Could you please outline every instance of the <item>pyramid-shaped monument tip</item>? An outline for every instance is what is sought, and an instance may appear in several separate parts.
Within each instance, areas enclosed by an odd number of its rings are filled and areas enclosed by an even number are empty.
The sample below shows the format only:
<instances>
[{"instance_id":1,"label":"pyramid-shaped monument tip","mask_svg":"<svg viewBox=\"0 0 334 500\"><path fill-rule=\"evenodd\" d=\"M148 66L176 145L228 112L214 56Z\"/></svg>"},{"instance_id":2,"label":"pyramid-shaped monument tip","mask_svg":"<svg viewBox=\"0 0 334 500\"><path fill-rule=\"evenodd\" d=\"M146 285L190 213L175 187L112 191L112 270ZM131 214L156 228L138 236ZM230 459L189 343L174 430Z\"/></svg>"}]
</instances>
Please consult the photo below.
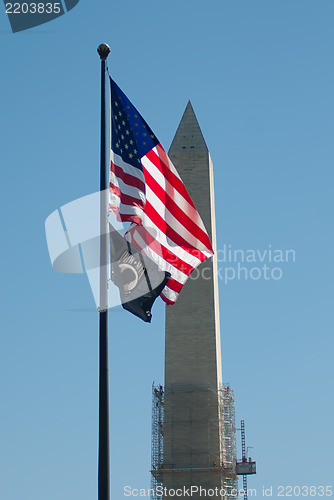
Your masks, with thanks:
<instances>
[{"instance_id":1,"label":"pyramid-shaped monument tip","mask_svg":"<svg viewBox=\"0 0 334 500\"><path fill-rule=\"evenodd\" d=\"M208 151L208 149L196 116L190 99L187 104L181 120L171 145L169 152L170 155L184 153L194 153L200 151Z\"/></svg>"}]
</instances>

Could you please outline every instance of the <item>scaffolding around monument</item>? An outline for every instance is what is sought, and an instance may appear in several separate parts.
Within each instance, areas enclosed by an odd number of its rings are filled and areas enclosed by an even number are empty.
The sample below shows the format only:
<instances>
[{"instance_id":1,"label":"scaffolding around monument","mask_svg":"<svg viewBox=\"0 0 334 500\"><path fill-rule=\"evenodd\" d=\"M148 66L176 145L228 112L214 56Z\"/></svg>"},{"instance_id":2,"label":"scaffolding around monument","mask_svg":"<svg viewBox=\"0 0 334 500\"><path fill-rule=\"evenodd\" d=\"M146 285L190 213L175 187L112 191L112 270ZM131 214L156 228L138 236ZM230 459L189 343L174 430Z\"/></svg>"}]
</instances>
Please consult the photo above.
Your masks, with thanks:
<instances>
[{"instance_id":1,"label":"scaffolding around monument","mask_svg":"<svg viewBox=\"0 0 334 500\"><path fill-rule=\"evenodd\" d=\"M171 474L187 472L194 473L200 471L215 475L220 474L222 479L221 483L230 500L238 497L230 492L237 491L237 478L235 470L236 464L236 440L234 394L229 385L224 385L217 391L206 387L178 386L165 393L164 387L152 385L152 448L151 453L152 463L151 488L154 493L158 486L164 487L164 479ZM205 421L208 428L208 435L210 435L210 428L220 427L220 453L215 450L210 450L208 463L196 463L196 456L194 456L194 463L180 468L174 466L173 456L169 451L164 450L164 444L165 430L170 435L171 429L181 423L186 425L191 423L194 415L201 416L200 420ZM165 412L165 397L170 398L169 408L178 408L173 403L173 399L177 403L179 396L189 401L189 410L188 415L183 415L180 421L180 416L173 412L167 416ZM213 412L212 401L218 401L218 415ZM185 449L184 456L188 457L190 449ZM199 403L203 406L202 413L199 413ZM182 458L178 452L177 460L182 462ZM158 499L158 496L153 495L152 500Z\"/></svg>"},{"instance_id":2,"label":"scaffolding around monument","mask_svg":"<svg viewBox=\"0 0 334 500\"><path fill-rule=\"evenodd\" d=\"M235 471L236 465L236 438L235 415L235 405L234 394L229 385L224 385L220 393L221 402L220 406L221 410L222 430L221 434L222 444L221 448L222 450L222 461L225 473L224 478L224 484L229 491L237 490L237 479ZM238 495L232 495L228 498L238 498Z\"/></svg>"},{"instance_id":3,"label":"scaffolding around monument","mask_svg":"<svg viewBox=\"0 0 334 500\"><path fill-rule=\"evenodd\" d=\"M221 399L221 405L220 403L223 429L221 434L222 442L222 459L224 467L235 470L236 462L236 439L235 416L235 409L234 394L229 385L224 385L219 395Z\"/></svg>"},{"instance_id":4,"label":"scaffolding around monument","mask_svg":"<svg viewBox=\"0 0 334 500\"><path fill-rule=\"evenodd\" d=\"M163 433L164 411L164 391L162 386L156 386L152 385L152 441L151 458L152 470L156 471L155 475L152 471L151 480L151 486L154 492L157 488L157 487L162 485L162 474L158 473L163 467ZM154 495L152 498L156 498Z\"/></svg>"}]
</instances>

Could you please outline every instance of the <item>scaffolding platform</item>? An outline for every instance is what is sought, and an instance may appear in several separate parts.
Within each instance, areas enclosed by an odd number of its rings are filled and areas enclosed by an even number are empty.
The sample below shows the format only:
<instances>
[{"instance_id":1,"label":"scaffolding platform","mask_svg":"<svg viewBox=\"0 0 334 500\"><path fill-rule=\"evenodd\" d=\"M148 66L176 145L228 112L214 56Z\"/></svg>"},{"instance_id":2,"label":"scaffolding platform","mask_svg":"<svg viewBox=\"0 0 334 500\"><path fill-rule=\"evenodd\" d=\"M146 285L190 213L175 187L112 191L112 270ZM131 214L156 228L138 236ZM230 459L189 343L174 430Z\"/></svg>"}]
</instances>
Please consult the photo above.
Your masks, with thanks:
<instances>
[{"instance_id":1,"label":"scaffolding platform","mask_svg":"<svg viewBox=\"0 0 334 500\"><path fill-rule=\"evenodd\" d=\"M185 482L189 484L200 481L203 486L210 487L220 485L225 491L230 492L237 489L236 460L236 439L234 397L233 392L227 384L217 390L213 390L207 387L181 386L176 386L166 392L163 386L152 386L152 448L151 452L152 464L151 486L153 493L159 487L181 484ZM229 500L235 499L238 497L228 494ZM152 496L152 500L156 499L161 497ZM178 450L176 454L174 447ZM177 441L177 446L173 446Z\"/></svg>"}]
</instances>

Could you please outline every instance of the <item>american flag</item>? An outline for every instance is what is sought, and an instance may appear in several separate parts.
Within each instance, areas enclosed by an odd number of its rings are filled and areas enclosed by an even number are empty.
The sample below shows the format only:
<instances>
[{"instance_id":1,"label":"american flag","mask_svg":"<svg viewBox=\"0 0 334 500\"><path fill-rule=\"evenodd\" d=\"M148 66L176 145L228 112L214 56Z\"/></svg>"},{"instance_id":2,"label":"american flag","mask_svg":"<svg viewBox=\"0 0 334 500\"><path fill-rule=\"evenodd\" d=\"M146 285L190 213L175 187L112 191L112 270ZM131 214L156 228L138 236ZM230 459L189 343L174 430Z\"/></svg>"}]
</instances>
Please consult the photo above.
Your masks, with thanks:
<instances>
[{"instance_id":1,"label":"american flag","mask_svg":"<svg viewBox=\"0 0 334 500\"><path fill-rule=\"evenodd\" d=\"M173 304L193 269L213 254L212 245L203 223L178 173L151 129L117 84L110 77L111 93L111 128L112 132L111 161L109 184L109 210L115 213L119 221L131 223L126 235L127 240L154 261L161 270L169 272L171 277L160 295L167 304Z\"/></svg>"}]
</instances>

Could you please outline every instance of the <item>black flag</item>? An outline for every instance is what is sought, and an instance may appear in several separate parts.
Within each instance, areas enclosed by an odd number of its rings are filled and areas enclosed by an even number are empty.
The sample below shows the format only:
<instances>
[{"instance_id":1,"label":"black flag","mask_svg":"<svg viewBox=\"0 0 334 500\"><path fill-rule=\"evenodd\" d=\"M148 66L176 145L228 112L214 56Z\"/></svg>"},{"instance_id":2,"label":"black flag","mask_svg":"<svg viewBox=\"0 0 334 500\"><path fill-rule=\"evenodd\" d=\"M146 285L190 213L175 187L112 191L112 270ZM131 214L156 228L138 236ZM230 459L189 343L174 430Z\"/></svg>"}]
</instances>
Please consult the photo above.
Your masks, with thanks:
<instances>
[{"instance_id":1,"label":"black flag","mask_svg":"<svg viewBox=\"0 0 334 500\"><path fill-rule=\"evenodd\" d=\"M109 224L111 264L111 280L118 286L122 303L122 307L146 322L151 322L152 315L151 310L155 299L159 296L169 279L171 275L167 272L159 270L158 266L149 258L134 247L124 238Z\"/></svg>"}]
</instances>

